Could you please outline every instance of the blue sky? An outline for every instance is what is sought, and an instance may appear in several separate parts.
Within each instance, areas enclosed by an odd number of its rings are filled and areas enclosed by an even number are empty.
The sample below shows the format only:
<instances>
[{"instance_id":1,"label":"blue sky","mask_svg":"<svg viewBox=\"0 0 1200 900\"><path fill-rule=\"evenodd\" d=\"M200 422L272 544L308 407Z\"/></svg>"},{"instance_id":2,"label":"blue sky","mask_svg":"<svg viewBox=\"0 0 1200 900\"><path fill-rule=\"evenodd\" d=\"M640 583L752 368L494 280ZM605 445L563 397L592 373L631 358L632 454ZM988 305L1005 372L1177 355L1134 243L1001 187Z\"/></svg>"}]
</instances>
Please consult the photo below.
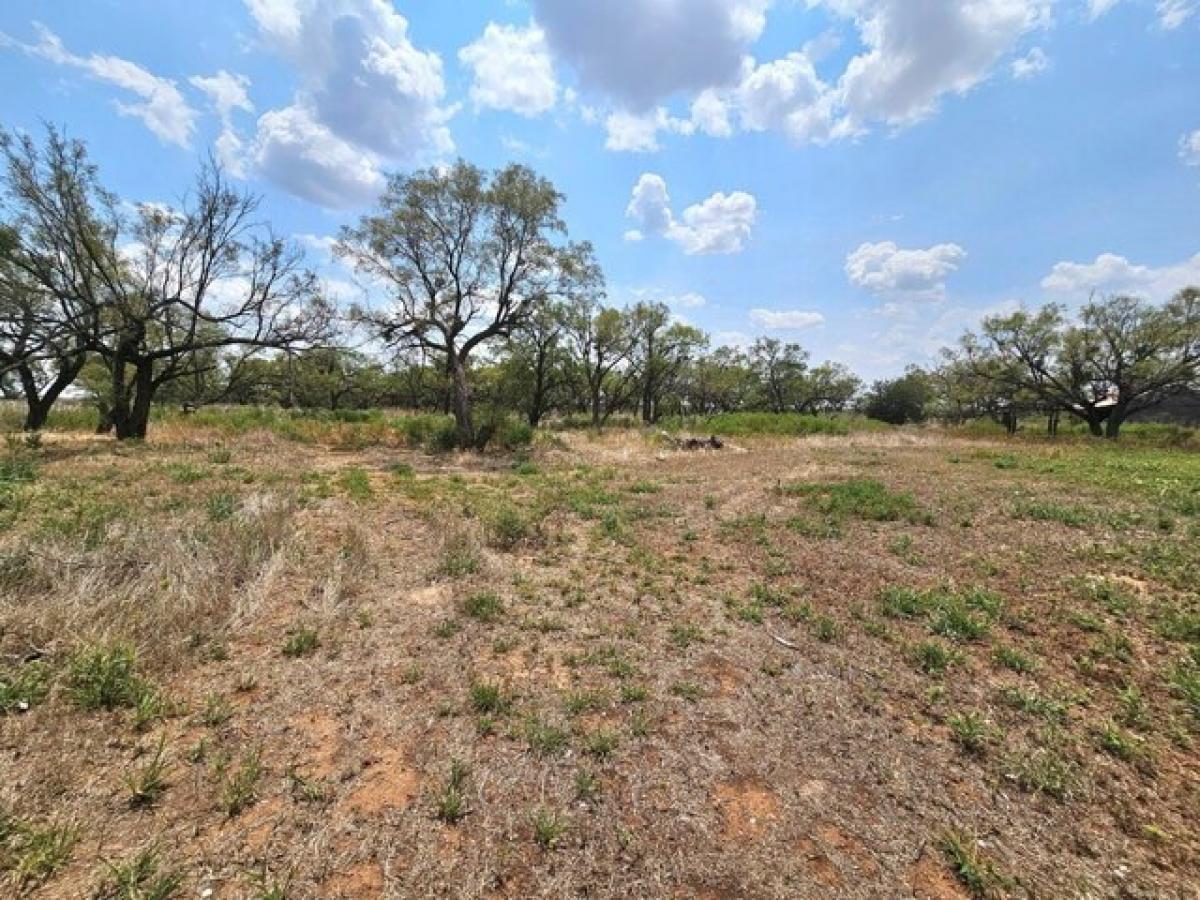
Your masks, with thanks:
<instances>
[{"instance_id":1,"label":"blue sky","mask_svg":"<svg viewBox=\"0 0 1200 900\"><path fill-rule=\"evenodd\" d=\"M0 5L0 124L33 131L49 120L86 141L108 184L129 200L169 202L185 189L202 154L213 151L263 202L276 231L302 239L337 289L351 294L350 275L326 258L327 238L369 208L386 172L462 158L490 167L517 159L548 175L567 196L565 212L573 237L595 243L614 304L657 298L722 342L744 342L762 333L801 342L818 358L837 358L871 378L923 361L985 313L1049 299L1076 305L1094 291L1133 291L1159 300L1200 276L1200 0L515 0L436 2L372 0L40 1Z\"/></svg>"}]
</instances>

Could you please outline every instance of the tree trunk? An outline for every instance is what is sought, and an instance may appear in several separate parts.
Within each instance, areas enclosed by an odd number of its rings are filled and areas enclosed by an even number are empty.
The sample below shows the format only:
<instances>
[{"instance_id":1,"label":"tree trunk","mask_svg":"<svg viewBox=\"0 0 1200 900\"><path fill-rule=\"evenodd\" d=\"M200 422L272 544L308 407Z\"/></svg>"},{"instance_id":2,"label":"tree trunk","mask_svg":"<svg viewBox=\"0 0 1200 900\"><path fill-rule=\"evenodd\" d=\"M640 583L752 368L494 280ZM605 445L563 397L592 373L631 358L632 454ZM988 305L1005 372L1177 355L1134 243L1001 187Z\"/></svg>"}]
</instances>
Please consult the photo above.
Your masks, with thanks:
<instances>
[{"instance_id":1,"label":"tree trunk","mask_svg":"<svg viewBox=\"0 0 1200 900\"><path fill-rule=\"evenodd\" d=\"M475 445L475 431L472 416L470 391L464 362L456 352L451 352L451 404L456 426L456 442L461 449L467 449Z\"/></svg>"},{"instance_id":2,"label":"tree trunk","mask_svg":"<svg viewBox=\"0 0 1200 900\"><path fill-rule=\"evenodd\" d=\"M1105 437L1109 439L1118 439L1121 426L1126 416L1126 410L1119 407L1114 407L1111 412L1105 424Z\"/></svg>"},{"instance_id":3,"label":"tree trunk","mask_svg":"<svg viewBox=\"0 0 1200 900\"><path fill-rule=\"evenodd\" d=\"M98 404L98 420L95 435L105 435L111 433L114 427L113 417L111 407L102 400Z\"/></svg>"},{"instance_id":4,"label":"tree trunk","mask_svg":"<svg viewBox=\"0 0 1200 900\"><path fill-rule=\"evenodd\" d=\"M152 399L154 390L152 362L138 362L135 367L133 384L128 388L122 385L117 400L114 404L112 417L117 439L122 440L132 439L139 440L144 439L147 433ZM129 401L132 392L132 402Z\"/></svg>"},{"instance_id":5,"label":"tree trunk","mask_svg":"<svg viewBox=\"0 0 1200 900\"><path fill-rule=\"evenodd\" d=\"M527 415L529 425L534 428L538 427L544 412L546 389L546 354L539 351L534 371L534 383Z\"/></svg>"},{"instance_id":6,"label":"tree trunk","mask_svg":"<svg viewBox=\"0 0 1200 900\"><path fill-rule=\"evenodd\" d=\"M26 398L27 411L23 426L23 430L32 432L40 430L46 423L52 404L43 398L34 399Z\"/></svg>"},{"instance_id":7,"label":"tree trunk","mask_svg":"<svg viewBox=\"0 0 1200 900\"><path fill-rule=\"evenodd\" d=\"M600 390L594 386L591 390L591 423L593 428L598 430L602 424Z\"/></svg>"},{"instance_id":8,"label":"tree trunk","mask_svg":"<svg viewBox=\"0 0 1200 900\"><path fill-rule=\"evenodd\" d=\"M43 427L53 406L62 393L74 382L85 362L83 353L76 356L63 359L53 381L39 394L33 370L24 364L17 368L27 406L27 412L23 428L27 431L37 431Z\"/></svg>"}]
</instances>

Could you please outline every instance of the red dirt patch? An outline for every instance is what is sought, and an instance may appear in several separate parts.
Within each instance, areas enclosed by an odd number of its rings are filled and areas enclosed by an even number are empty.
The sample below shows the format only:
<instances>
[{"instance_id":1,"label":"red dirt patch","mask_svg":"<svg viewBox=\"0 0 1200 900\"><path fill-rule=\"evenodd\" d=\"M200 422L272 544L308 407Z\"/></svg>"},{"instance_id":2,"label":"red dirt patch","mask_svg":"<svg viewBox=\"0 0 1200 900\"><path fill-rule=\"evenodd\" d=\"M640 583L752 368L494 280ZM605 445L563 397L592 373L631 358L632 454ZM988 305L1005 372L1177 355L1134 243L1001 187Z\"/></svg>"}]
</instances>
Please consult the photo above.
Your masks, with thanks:
<instances>
[{"instance_id":1,"label":"red dirt patch","mask_svg":"<svg viewBox=\"0 0 1200 900\"><path fill-rule=\"evenodd\" d=\"M382 895L383 887L383 871L377 862L365 861L354 865L343 872L333 874L326 882L325 886L329 892L326 896L345 898L349 900L376 898Z\"/></svg>"},{"instance_id":2,"label":"red dirt patch","mask_svg":"<svg viewBox=\"0 0 1200 900\"><path fill-rule=\"evenodd\" d=\"M360 778L360 783L352 792L346 802L350 809L365 815L375 815L387 809L402 809L407 807L417 795L419 788L419 774L406 765L403 752L399 748L376 741L371 744L375 751L369 759L364 762L364 771Z\"/></svg>"},{"instance_id":3,"label":"red dirt patch","mask_svg":"<svg viewBox=\"0 0 1200 900\"><path fill-rule=\"evenodd\" d=\"M963 888L944 867L937 858L925 853L909 870L909 884L917 900L968 900L969 896Z\"/></svg>"},{"instance_id":4,"label":"red dirt patch","mask_svg":"<svg viewBox=\"0 0 1200 900\"><path fill-rule=\"evenodd\" d=\"M797 843L796 848L803 858L802 865L807 877L816 882L829 887L837 887L841 885L842 879L836 866L812 839L802 838Z\"/></svg>"},{"instance_id":5,"label":"red dirt patch","mask_svg":"<svg viewBox=\"0 0 1200 900\"><path fill-rule=\"evenodd\" d=\"M725 784L717 788L714 797L714 802L722 813L725 836L735 840L749 840L761 836L780 819L780 803L778 796L761 783L753 779L743 778Z\"/></svg>"}]
</instances>

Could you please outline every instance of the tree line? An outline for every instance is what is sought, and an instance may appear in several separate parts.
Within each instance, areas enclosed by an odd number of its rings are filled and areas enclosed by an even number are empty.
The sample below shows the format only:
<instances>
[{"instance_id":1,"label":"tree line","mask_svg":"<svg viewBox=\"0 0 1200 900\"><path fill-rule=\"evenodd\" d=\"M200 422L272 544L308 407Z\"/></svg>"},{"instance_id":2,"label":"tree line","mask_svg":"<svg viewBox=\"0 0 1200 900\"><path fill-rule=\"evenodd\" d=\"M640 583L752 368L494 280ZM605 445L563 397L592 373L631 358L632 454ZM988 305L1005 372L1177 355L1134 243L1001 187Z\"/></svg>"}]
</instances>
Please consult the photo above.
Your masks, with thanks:
<instances>
[{"instance_id":1,"label":"tree line","mask_svg":"<svg viewBox=\"0 0 1200 900\"><path fill-rule=\"evenodd\" d=\"M343 309L334 301L295 243L278 237L259 217L260 199L233 187L211 159L201 166L190 192L173 207L127 203L104 187L81 142L48 127L41 143L28 135L0 134L0 392L26 403L25 428L41 428L55 402L70 388L83 389L96 403L98 428L121 439L145 437L154 403L236 403L339 409L390 406L444 411L453 416L458 446L484 447L501 416L519 414L535 427L549 415L578 414L598 428L619 412L652 424L665 415L701 415L742 410L817 414L857 409L888 422L988 417L1014 425L1019 416L1068 414L1087 422L1093 433L1115 437L1128 416L1196 386L1200 371L1200 291L1188 287L1163 306L1124 296L1092 299L1074 319L1056 305L987 319L933 366L867 386L839 362L814 363L801 345L762 337L746 348L712 347L704 331L676 320L664 304L647 302L620 309L605 304L605 280L590 243L570 240L561 213L563 197L550 182L520 164L489 173L469 163L392 175L375 209L339 234L334 252L357 273L367 299Z\"/></svg>"}]
</instances>

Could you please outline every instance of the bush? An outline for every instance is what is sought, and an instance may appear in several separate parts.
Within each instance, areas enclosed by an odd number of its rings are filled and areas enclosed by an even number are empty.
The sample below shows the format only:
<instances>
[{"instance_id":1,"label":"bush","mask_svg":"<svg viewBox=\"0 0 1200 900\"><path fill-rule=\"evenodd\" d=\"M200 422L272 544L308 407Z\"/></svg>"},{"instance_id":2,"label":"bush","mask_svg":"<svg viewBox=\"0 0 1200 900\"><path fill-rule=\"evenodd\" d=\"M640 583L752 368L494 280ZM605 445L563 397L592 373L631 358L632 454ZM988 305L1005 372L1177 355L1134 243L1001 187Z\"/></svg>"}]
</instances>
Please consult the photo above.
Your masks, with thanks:
<instances>
[{"instance_id":1,"label":"bush","mask_svg":"<svg viewBox=\"0 0 1200 900\"><path fill-rule=\"evenodd\" d=\"M518 508L509 504L502 504L484 513L484 519L489 544L497 549L510 550L519 545L536 537L537 532L536 525Z\"/></svg>"},{"instance_id":2,"label":"bush","mask_svg":"<svg viewBox=\"0 0 1200 900\"><path fill-rule=\"evenodd\" d=\"M436 414L419 414L410 416L402 416L393 420L391 424L394 429L404 435L410 446L418 447L432 453L442 453L452 451L456 445L456 429L453 417Z\"/></svg>"},{"instance_id":3,"label":"bush","mask_svg":"<svg viewBox=\"0 0 1200 900\"><path fill-rule=\"evenodd\" d=\"M493 439L502 449L510 452L528 448L533 443L534 430L525 420L512 416L507 416L497 424Z\"/></svg>"}]
</instances>

